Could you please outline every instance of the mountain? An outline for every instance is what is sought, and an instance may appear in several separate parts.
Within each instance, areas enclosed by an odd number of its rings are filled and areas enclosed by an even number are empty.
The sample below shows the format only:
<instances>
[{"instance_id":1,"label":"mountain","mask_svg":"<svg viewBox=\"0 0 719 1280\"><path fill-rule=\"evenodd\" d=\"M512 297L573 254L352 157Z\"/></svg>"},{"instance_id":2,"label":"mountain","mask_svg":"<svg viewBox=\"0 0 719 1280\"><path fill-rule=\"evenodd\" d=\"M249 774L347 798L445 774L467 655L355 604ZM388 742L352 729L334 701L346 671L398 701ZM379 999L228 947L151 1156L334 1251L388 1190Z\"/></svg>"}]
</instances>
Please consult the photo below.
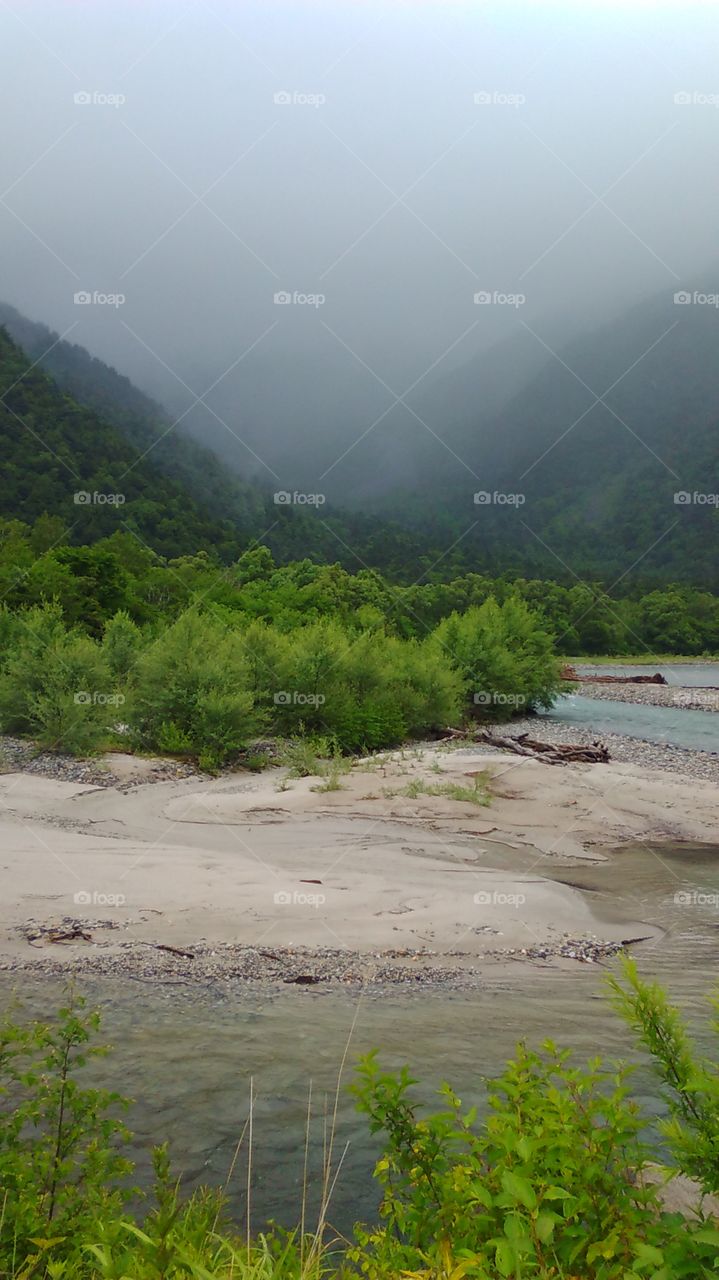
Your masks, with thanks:
<instances>
[{"instance_id":1,"label":"mountain","mask_svg":"<svg viewBox=\"0 0 719 1280\"><path fill-rule=\"evenodd\" d=\"M640 304L597 331L545 355L542 367L489 421L479 405L469 422L466 401L467 373L444 386L448 418L457 424L448 441L461 462L448 451L443 469L435 465L420 478L421 492L396 494L392 502L393 518L406 520L437 544L462 535L467 554L480 547L482 557L521 570L561 576L593 576L609 582L626 573L656 582L679 579L716 588L719 583L717 550L719 486L719 307L701 299L719 296L707 282L687 292L692 301L675 303L672 290ZM488 494L486 503L475 505L472 490Z\"/></svg>"},{"instance_id":2,"label":"mountain","mask_svg":"<svg viewBox=\"0 0 719 1280\"><path fill-rule=\"evenodd\" d=\"M45 372L29 366L27 357L4 330L0 328L0 438L3 458L2 515L32 523L45 513L62 518L68 540L81 543L92 542L121 528L130 529L141 541L163 555L174 556L191 553L206 544L228 554L238 541L232 523L215 520L191 500L180 484L158 471L112 424L62 391Z\"/></svg>"},{"instance_id":3,"label":"mountain","mask_svg":"<svg viewBox=\"0 0 719 1280\"><path fill-rule=\"evenodd\" d=\"M0 312L0 426L4 470L0 515L32 523L45 513L62 518L67 541L89 544L124 527L154 551L171 558L204 549L228 564L257 540L265 543L279 562L309 558L357 569L366 564L413 577L423 539L418 534L358 512L347 516L326 506L276 504L270 487L233 476L213 453L172 428L172 418L127 379L80 347L58 339L58 335L3 303Z\"/></svg>"},{"instance_id":4,"label":"mountain","mask_svg":"<svg viewBox=\"0 0 719 1280\"><path fill-rule=\"evenodd\" d=\"M70 459L82 490L114 491L126 472L126 501L121 512L106 507L83 511L70 536L78 542L104 536L123 518L155 549L170 557L205 548L230 562L255 539L267 544L279 562L306 557L352 568L375 567L400 580L450 577L466 571L620 583L620 591L678 580L719 590L717 546L719 489L719 308L704 300L711 285L675 304L672 292L648 300L568 344L553 347L555 334L525 329L488 352L418 387L409 401L431 430L415 422L409 440L406 421L393 440L391 415L378 426L377 468L389 490L381 499L365 499L351 510L275 504L269 486L237 476L211 452L174 427L170 415L114 369L3 305L0 316L27 356L6 337L0 345L0 377L7 390L2 418L11 469L3 513L31 520L46 510L67 520L70 473L57 458ZM361 482L362 463L350 452L345 465ZM386 465L394 448L396 468Z\"/></svg>"}]
</instances>

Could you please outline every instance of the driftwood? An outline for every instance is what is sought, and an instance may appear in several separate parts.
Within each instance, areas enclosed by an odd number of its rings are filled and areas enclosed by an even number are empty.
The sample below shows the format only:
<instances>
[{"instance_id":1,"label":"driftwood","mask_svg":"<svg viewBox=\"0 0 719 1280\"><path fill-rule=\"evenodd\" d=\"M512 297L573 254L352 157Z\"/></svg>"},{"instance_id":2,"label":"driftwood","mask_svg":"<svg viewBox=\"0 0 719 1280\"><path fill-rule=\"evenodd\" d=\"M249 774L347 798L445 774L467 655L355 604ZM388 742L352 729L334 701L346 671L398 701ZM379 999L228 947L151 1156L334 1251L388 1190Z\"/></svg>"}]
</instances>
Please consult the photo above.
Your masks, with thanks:
<instances>
[{"instance_id":1,"label":"driftwood","mask_svg":"<svg viewBox=\"0 0 719 1280\"><path fill-rule=\"evenodd\" d=\"M147 944L158 950L166 952L188 959L196 959L195 954L191 952L166 944L154 944Z\"/></svg>"},{"instance_id":2,"label":"driftwood","mask_svg":"<svg viewBox=\"0 0 719 1280\"><path fill-rule=\"evenodd\" d=\"M62 943L75 940L92 941L92 935L78 926L69 928L62 930L54 930L49 932L45 935L47 940L52 943Z\"/></svg>"},{"instance_id":3,"label":"driftwood","mask_svg":"<svg viewBox=\"0 0 719 1280\"><path fill-rule=\"evenodd\" d=\"M575 668L567 664L560 673L562 680L579 683L626 684L638 684L667 685L668 683L664 676L658 672L651 675L634 675L626 676L607 674L589 674L581 675L576 672Z\"/></svg>"},{"instance_id":4,"label":"driftwood","mask_svg":"<svg viewBox=\"0 0 719 1280\"><path fill-rule=\"evenodd\" d=\"M512 737L501 736L484 729L477 734L477 739L490 745L519 755L542 760L552 764L563 764L576 762L597 763L607 763L610 759L609 751L604 744L596 741L590 745L586 744L552 744L532 739L525 733Z\"/></svg>"}]
</instances>

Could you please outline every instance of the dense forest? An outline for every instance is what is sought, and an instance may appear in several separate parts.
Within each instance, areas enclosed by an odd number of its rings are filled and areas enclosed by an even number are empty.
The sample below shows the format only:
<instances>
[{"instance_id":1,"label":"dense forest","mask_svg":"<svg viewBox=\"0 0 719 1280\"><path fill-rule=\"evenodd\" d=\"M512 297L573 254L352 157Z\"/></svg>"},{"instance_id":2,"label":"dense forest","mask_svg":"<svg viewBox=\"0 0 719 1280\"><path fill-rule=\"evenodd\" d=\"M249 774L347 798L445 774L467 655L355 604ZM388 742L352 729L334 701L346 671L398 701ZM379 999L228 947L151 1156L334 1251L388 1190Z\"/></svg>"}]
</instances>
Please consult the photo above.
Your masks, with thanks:
<instances>
[{"instance_id":1,"label":"dense forest","mask_svg":"<svg viewBox=\"0 0 719 1280\"><path fill-rule=\"evenodd\" d=\"M468 573L449 580L399 585L371 568L350 572L339 563L319 564L308 558L277 566L268 547L255 544L227 566L213 550L166 558L156 553L130 528L121 528L89 545L71 544L62 518L43 514L32 526L16 519L0 523L0 598L12 611L56 600L65 623L95 633L120 609L140 627L174 620L190 606L220 611L239 626L260 620L284 631L331 617L352 628L379 628L402 639L421 639L453 612L463 613L493 598L499 602L518 597L536 614L553 637L557 652L564 655L715 653L719 650L719 599L710 593L678 584L612 599L597 582L566 585L549 580Z\"/></svg>"},{"instance_id":2,"label":"dense forest","mask_svg":"<svg viewBox=\"0 0 719 1280\"><path fill-rule=\"evenodd\" d=\"M562 578L569 572L610 583L629 574L652 586L678 580L716 590L719 585L719 369L716 358L716 308L676 304L669 290L627 311L611 324L554 352L545 350L542 368L526 378L528 342L542 351L541 343L525 331L499 353L506 381L512 352L517 370L514 394L502 408L487 407L469 366L443 378L439 397L418 408L440 435L446 448L435 448L418 474L415 491L392 495L384 504L390 513L440 546L465 533L472 511L477 524L462 543L471 555L480 545L494 567L518 567L525 573ZM492 502L473 509L471 489L521 495L521 505ZM478 483L456 458L474 470Z\"/></svg>"},{"instance_id":3,"label":"dense forest","mask_svg":"<svg viewBox=\"0 0 719 1280\"><path fill-rule=\"evenodd\" d=\"M54 376L44 373L37 353L32 359L0 328L0 442L4 459L0 514L32 521L45 514L62 521L68 542L85 545L124 527L150 548L167 556L190 553L203 546L228 564L254 539L262 539L282 561L309 554L316 560L338 560L351 565L382 560L408 568L416 555L417 539L410 531L390 527L382 519L276 503L269 487L233 478L212 453L172 428L172 420L125 379L79 347L59 342L46 357ZM52 346L54 336L31 325L31 350Z\"/></svg>"},{"instance_id":4,"label":"dense forest","mask_svg":"<svg viewBox=\"0 0 719 1280\"><path fill-rule=\"evenodd\" d=\"M420 411L435 435L420 431L410 470L414 487L354 509L322 506L278 505L268 484L236 475L119 372L4 304L0 313L9 334L0 341L1 424L11 474L3 495L2 515L32 520L46 512L67 520L70 541L86 543L128 526L154 550L166 556L191 553L202 547L229 565L255 540L267 545L278 563L302 559L378 569L393 581L446 580L471 572L576 582L578 577L636 594L679 581L712 590L719 588L718 527L719 454L715 406L719 397L712 331L705 308L678 308L664 297L637 307L615 324L534 368L525 349L506 342L493 368L489 357L447 376L429 390ZM91 505L79 512L70 505L73 489L123 492L126 500L119 510ZM514 399L504 406L497 384L507 380L514 363L523 370ZM586 387L604 388L616 382L614 391L594 400ZM520 494L520 501L494 501L494 494ZM490 501L475 502L475 492L486 492ZM690 501L675 502L675 493L689 494Z\"/></svg>"},{"instance_id":5,"label":"dense forest","mask_svg":"<svg viewBox=\"0 0 719 1280\"><path fill-rule=\"evenodd\" d=\"M511 567L500 572L490 536L483 556L432 551L431 520L421 535L371 517L278 504L260 486L227 478L213 456L189 439L174 437L162 412L119 375L78 348L58 342L48 354L56 379L38 367L4 331L0 331L0 430L5 461L0 539L0 728L34 738L46 747L87 754L118 741L142 749L191 756L212 769L238 758L258 736L321 736L325 751L348 753L400 743L488 713L495 717L549 706L560 689L560 655L628 653L715 653L719 648L719 600L706 590L670 583L651 589L627 578L615 598L597 581L554 581ZM38 335L32 327L24 338L39 360Z\"/></svg>"}]
</instances>

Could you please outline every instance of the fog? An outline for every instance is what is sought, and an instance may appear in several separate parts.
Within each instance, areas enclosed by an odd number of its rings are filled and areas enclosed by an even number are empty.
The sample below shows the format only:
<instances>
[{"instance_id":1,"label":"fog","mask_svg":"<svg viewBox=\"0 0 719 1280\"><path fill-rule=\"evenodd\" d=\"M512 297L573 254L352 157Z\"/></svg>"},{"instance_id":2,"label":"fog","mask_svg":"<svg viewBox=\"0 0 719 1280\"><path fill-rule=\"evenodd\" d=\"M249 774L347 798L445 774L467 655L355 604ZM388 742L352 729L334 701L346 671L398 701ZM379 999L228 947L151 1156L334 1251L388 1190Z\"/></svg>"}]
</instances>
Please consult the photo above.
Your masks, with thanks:
<instances>
[{"instance_id":1,"label":"fog","mask_svg":"<svg viewBox=\"0 0 719 1280\"><path fill-rule=\"evenodd\" d=\"M477 407L477 422L566 341L652 294L677 290L711 268L716 255L719 13L713 5L626 3L304 3L166 3L12 0L0 9L4 72L0 91L6 128L0 216L4 248L3 299L119 368L239 470L288 486L315 483L332 497L364 495L411 476L414 452L441 451L444 422Z\"/></svg>"}]
</instances>

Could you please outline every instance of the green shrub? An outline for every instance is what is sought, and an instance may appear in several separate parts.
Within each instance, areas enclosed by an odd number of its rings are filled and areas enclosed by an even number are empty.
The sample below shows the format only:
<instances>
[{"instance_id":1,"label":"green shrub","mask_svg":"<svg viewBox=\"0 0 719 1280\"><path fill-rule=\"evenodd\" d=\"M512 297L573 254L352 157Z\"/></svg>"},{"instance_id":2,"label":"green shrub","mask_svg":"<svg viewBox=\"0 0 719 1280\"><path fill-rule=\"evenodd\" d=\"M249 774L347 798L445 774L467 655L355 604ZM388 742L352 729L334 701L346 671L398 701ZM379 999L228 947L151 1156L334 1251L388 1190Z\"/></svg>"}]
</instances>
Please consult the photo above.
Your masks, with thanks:
<instances>
[{"instance_id":1,"label":"green shrub","mask_svg":"<svg viewBox=\"0 0 719 1280\"><path fill-rule=\"evenodd\" d=\"M510 597L500 605L492 598L461 615L456 613L441 622L434 633L433 642L460 674L467 705L500 718L540 707L550 707L560 687L559 664L553 653L552 640L540 618L518 597Z\"/></svg>"},{"instance_id":2,"label":"green shrub","mask_svg":"<svg viewBox=\"0 0 719 1280\"><path fill-rule=\"evenodd\" d=\"M115 1114L127 1104L118 1094L79 1087L76 1074L102 1050L88 1045L100 1022L97 1014L84 1014L84 1000L77 998L59 1011L57 1025L18 1024L5 1020L0 1032L0 1275L43 1275L46 1263L56 1252L82 1266L85 1244L93 1239L98 1221L119 1217L130 1197L126 1181L132 1167L119 1152L117 1144L130 1135Z\"/></svg>"},{"instance_id":3,"label":"green shrub","mask_svg":"<svg viewBox=\"0 0 719 1280\"><path fill-rule=\"evenodd\" d=\"M142 632L126 611L119 611L105 623L102 646L109 668L116 680L123 683L129 678L143 646Z\"/></svg>"},{"instance_id":4,"label":"green shrub","mask_svg":"<svg viewBox=\"0 0 719 1280\"><path fill-rule=\"evenodd\" d=\"M719 1256L719 1230L685 1222L678 1214L662 1213L657 1187L643 1185L637 1174L650 1156L640 1136L643 1119L627 1095L627 1071L604 1072L597 1060L583 1070L571 1066L568 1054L547 1043L541 1056L520 1046L515 1059L491 1086L489 1117L477 1127L475 1110L464 1113L459 1099L447 1084L441 1090L446 1109L423 1117L407 1094L413 1082L407 1071L382 1074L373 1055L365 1059L357 1092L360 1109L369 1116L371 1131L385 1134L385 1150L374 1171L383 1189L382 1226L374 1230L359 1229L350 1257L371 1280L396 1276L510 1278L590 1277L594 1280L675 1280L712 1275Z\"/></svg>"},{"instance_id":5,"label":"green shrub","mask_svg":"<svg viewBox=\"0 0 719 1280\"><path fill-rule=\"evenodd\" d=\"M121 716L124 696L117 691L111 672L100 647L87 636L65 628L59 608L53 604L29 609L17 618L20 623L0 676L0 723L5 732L33 735L44 748L81 755L93 753L108 735L112 726Z\"/></svg>"},{"instance_id":6,"label":"green shrub","mask_svg":"<svg viewBox=\"0 0 719 1280\"><path fill-rule=\"evenodd\" d=\"M209 616L190 610L183 614L148 647L136 663L134 688L130 709L130 724L140 744L152 749L196 756L202 768L215 769L242 750L260 727L261 718L255 706L249 682L244 646L240 635Z\"/></svg>"},{"instance_id":7,"label":"green shrub","mask_svg":"<svg viewBox=\"0 0 719 1280\"><path fill-rule=\"evenodd\" d=\"M400 743L407 738L457 720L461 683L440 652L414 641L401 641L377 630L352 634L337 622L325 620L291 632L275 658L285 700L273 707L271 720L277 732L295 737L299 732L334 735L345 752L366 751Z\"/></svg>"},{"instance_id":8,"label":"green shrub","mask_svg":"<svg viewBox=\"0 0 719 1280\"><path fill-rule=\"evenodd\" d=\"M706 1193L719 1194L719 1067L699 1054L688 1033L683 1019L660 986L641 980L634 960L626 956L622 966L624 983L612 976L608 980L616 1008L636 1033L651 1056L651 1062L664 1086L671 1119L662 1123L662 1128L680 1170L697 1181ZM719 994L709 998L714 1014L710 1025L715 1036L719 1037Z\"/></svg>"}]
</instances>

